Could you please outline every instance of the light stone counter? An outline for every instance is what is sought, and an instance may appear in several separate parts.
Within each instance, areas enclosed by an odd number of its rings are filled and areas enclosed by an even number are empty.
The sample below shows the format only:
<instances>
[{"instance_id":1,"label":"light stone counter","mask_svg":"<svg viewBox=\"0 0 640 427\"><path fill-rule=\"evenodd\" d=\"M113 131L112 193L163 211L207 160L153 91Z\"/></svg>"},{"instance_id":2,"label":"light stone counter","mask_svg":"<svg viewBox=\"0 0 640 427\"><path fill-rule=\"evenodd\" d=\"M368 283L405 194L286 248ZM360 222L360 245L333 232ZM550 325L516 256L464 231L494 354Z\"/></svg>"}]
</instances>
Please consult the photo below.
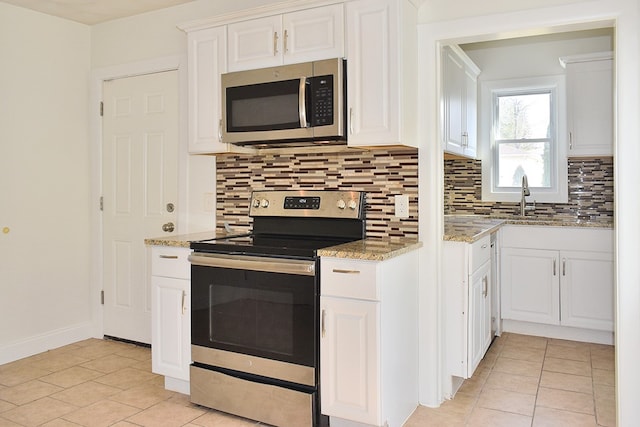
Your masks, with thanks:
<instances>
[{"instance_id":1,"label":"light stone counter","mask_svg":"<svg viewBox=\"0 0 640 427\"><path fill-rule=\"evenodd\" d=\"M512 218L503 218L491 216L475 215L445 215L444 225L445 225L443 240L448 241L454 241L472 243L486 235L497 231L501 226L506 225L548 226L559 227L580 227L603 228L613 228L613 223L609 221L589 221L570 219L547 219L532 217Z\"/></svg>"},{"instance_id":2,"label":"light stone counter","mask_svg":"<svg viewBox=\"0 0 640 427\"><path fill-rule=\"evenodd\" d=\"M174 235L164 237L148 238L144 240L145 245L152 246L161 246L180 247L189 248L191 242L194 242L208 240L230 236L230 234L213 231L207 231L205 232L192 233L188 234Z\"/></svg>"},{"instance_id":3,"label":"light stone counter","mask_svg":"<svg viewBox=\"0 0 640 427\"><path fill-rule=\"evenodd\" d=\"M383 261L403 254L421 247L422 243L414 239L389 240L387 239L375 239L371 238L347 243L323 249L318 250L318 255L326 257L343 258L378 261Z\"/></svg>"},{"instance_id":4,"label":"light stone counter","mask_svg":"<svg viewBox=\"0 0 640 427\"><path fill-rule=\"evenodd\" d=\"M319 250L317 255L341 258L348 258L379 261L394 257L422 246L422 244L414 239L391 240L379 239L367 239L334 246ZM164 246L189 248L191 242L195 242L217 238L227 237L238 233L229 234L212 231L208 232L204 232L169 236L165 237L149 238L144 240L145 244L149 246Z\"/></svg>"}]
</instances>

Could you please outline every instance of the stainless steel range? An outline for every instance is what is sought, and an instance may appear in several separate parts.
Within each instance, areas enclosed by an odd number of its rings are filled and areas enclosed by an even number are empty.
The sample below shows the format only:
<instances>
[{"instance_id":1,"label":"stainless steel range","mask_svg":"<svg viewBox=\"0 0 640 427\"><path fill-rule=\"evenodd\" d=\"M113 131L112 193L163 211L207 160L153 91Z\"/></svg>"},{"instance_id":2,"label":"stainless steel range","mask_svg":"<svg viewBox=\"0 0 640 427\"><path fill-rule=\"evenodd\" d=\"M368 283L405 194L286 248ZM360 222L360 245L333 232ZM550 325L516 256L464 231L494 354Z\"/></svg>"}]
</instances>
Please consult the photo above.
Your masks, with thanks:
<instances>
[{"instance_id":1,"label":"stainless steel range","mask_svg":"<svg viewBox=\"0 0 640 427\"><path fill-rule=\"evenodd\" d=\"M220 239L192 243L192 333L191 402L278 426L318 426L327 424L327 418L320 415L319 385L319 302L320 290L318 249L365 238L365 194L361 192L337 191L256 191L252 193L249 215L254 219L252 233Z\"/></svg>"}]
</instances>

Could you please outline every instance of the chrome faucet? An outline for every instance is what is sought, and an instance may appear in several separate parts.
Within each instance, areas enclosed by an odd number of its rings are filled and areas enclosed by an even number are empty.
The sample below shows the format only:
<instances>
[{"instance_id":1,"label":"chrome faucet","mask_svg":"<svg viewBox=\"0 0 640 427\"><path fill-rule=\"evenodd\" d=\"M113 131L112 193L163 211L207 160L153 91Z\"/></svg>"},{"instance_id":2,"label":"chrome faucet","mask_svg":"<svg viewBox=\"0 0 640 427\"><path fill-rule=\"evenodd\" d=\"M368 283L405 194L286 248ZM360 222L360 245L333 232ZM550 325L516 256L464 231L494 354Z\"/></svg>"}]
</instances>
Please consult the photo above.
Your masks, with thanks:
<instances>
[{"instance_id":1,"label":"chrome faucet","mask_svg":"<svg viewBox=\"0 0 640 427\"><path fill-rule=\"evenodd\" d=\"M520 207L520 212L521 216L525 216L526 211L535 211L535 200L533 206L526 206L526 196L530 196L530 190L528 186L528 180L526 175L523 175L522 180L521 196Z\"/></svg>"}]
</instances>

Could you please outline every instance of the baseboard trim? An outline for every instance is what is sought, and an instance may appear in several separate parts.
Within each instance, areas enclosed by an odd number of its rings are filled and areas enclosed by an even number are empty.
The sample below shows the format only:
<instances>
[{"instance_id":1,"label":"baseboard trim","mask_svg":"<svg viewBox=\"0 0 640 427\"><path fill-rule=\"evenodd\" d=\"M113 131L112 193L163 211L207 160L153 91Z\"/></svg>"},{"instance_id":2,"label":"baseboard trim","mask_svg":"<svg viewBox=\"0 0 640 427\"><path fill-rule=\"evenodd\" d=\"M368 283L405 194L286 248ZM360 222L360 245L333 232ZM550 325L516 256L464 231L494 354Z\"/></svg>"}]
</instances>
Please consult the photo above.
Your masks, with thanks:
<instances>
[{"instance_id":1,"label":"baseboard trim","mask_svg":"<svg viewBox=\"0 0 640 427\"><path fill-rule=\"evenodd\" d=\"M181 393L186 395L190 395L190 382L183 380L165 376L165 389Z\"/></svg>"},{"instance_id":2,"label":"baseboard trim","mask_svg":"<svg viewBox=\"0 0 640 427\"><path fill-rule=\"evenodd\" d=\"M586 329L562 326L550 325L526 322L502 319L502 332L509 332L527 335L532 335L558 339L614 345L614 333L612 332Z\"/></svg>"},{"instance_id":3,"label":"baseboard trim","mask_svg":"<svg viewBox=\"0 0 640 427\"><path fill-rule=\"evenodd\" d=\"M19 341L0 346L0 364L4 364L60 347L93 337L94 326L89 322L87 322L52 331L26 338Z\"/></svg>"}]
</instances>

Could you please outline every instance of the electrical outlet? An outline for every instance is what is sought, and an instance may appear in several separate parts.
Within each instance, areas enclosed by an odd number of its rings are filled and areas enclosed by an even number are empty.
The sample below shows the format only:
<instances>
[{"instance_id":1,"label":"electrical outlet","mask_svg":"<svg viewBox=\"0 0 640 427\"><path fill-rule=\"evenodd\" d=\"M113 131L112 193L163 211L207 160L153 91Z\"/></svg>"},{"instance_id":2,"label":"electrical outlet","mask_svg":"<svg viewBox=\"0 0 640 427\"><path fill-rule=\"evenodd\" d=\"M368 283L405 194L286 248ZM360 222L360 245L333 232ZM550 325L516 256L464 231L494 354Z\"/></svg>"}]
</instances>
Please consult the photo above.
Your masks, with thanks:
<instances>
[{"instance_id":1,"label":"electrical outlet","mask_svg":"<svg viewBox=\"0 0 640 427\"><path fill-rule=\"evenodd\" d=\"M409 218L409 195L396 195L394 199L395 199L395 216L398 218Z\"/></svg>"}]
</instances>

